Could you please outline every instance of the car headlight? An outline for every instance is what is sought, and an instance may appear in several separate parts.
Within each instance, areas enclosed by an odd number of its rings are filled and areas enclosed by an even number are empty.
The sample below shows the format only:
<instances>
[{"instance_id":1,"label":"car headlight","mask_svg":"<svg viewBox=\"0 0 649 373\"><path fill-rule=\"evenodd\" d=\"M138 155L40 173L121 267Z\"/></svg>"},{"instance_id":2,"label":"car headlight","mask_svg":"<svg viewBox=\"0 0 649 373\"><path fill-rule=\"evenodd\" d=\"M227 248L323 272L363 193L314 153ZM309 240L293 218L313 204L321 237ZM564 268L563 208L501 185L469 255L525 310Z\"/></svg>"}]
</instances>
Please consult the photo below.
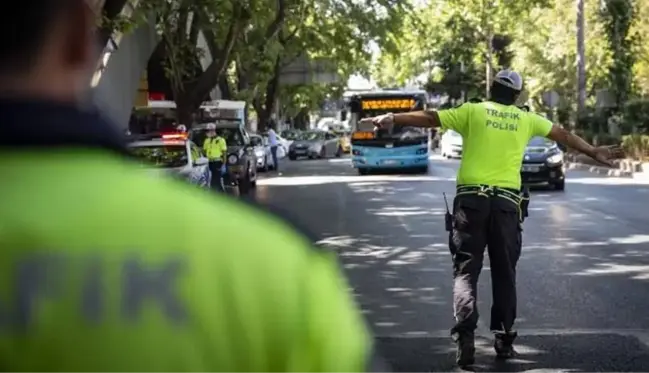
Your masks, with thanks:
<instances>
[{"instance_id":1,"label":"car headlight","mask_svg":"<svg viewBox=\"0 0 649 373\"><path fill-rule=\"evenodd\" d=\"M239 157L237 155L233 154L228 157L228 163L231 164L236 164L238 161Z\"/></svg>"},{"instance_id":2,"label":"car headlight","mask_svg":"<svg viewBox=\"0 0 649 373\"><path fill-rule=\"evenodd\" d=\"M558 154L551 155L551 156L547 158L546 163L554 165L562 163L563 159L563 154L561 153L556 153Z\"/></svg>"}]
</instances>

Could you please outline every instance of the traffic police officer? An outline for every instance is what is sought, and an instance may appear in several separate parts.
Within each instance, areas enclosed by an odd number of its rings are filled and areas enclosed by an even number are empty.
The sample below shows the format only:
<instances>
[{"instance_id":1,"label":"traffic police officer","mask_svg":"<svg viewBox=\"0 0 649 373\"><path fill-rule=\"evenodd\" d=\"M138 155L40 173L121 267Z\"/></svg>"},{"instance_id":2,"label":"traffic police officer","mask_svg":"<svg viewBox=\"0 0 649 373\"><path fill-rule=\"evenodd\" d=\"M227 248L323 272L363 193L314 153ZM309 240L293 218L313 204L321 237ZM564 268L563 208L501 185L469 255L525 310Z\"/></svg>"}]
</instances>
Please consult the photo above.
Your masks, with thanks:
<instances>
[{"instance_id":1,"label":"traffic police officer","mask_svg":"<svg viewBox=\"0 0 649 373\"><path fill-rule=\"evenodd\" d=\"M526 145L533 136L547 137L585 154L604 164L611 164L611 160L623 156L619 147L593 147L577 136L568 132L539 115L522 110L514 105L523 88L522 78L515 71L503 70L495 76L491 89L492 98L484 102L469 102L452 109L435 111L434 110L384 115L366 119L379 127L403 126L440 127L460 133L464 138L463 155L457 178L457 190L453 205L453 214L449 225L450 235L449 244L453 262L454 284L454 312L456 323L451 332L457 344L457 363L461 366L473 365L475 356L474 333L477 326L478 314L476 300L478 279L483 263L485 246L490 257L493 294L490 329L496 334L494 346L499 357L506 358L514 356L513 342L516 336L513 326L516 316L516 267L521 251L521 220L525 213L521 210L521 191L520 169Z\"/></svg>"},{"instance_id":2,"label":"traffic police officer","mask_svg":"<svg viewBox=\"0 0 649 373\"><path fill-rule=\"evenodd\" d=\"M99 57L93 52L97 38L93 30L99 9L88 10L89 4L103 1L71 0L43 0L20 3L0 15L0 202L0 367L10 371L362 371L370 360L371 338L332 254L312 248L308 238L267 213L231 198L207 195L174 180L155 178L128 159L129 151L122 140L123 134L94 111L80 109L76 102L89 87L90 78Z\"/></svg>"},{"instance_id":3,"label":"traffic police officer","mask_svg":"<svg viewBox=\"0 0 649 373\"><path fill-rule=\"evenodd\" d=\"M207 137L204 142L203 147L209 161L209 168L211 172L211 187L216 190L220 191L224 190L222 169L225 164L225 160L227 153L227 145L225 139L216 133L216 125L213 123L209 123L206 128L207 132Z\"/></svg>"}]
</instances>

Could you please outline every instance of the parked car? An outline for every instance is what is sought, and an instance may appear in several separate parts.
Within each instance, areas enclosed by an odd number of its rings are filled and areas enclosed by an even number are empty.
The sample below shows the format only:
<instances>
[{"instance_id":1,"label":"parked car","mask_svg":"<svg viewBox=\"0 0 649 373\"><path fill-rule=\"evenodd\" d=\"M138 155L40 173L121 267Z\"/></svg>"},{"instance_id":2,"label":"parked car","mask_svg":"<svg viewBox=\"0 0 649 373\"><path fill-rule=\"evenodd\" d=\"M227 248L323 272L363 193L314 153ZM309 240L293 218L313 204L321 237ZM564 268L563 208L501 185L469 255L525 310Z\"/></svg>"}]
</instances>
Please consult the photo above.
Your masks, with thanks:
<instances>
[{"instance_id":1,"label":"parked car","mask_svg":"<svg viewBox=\"0 0 649 373\"><path fill-rule=\"evenodd\" d=\"M250 137L250 142L253 147L257 158L257 169L265 172L271 169L275 168L268 139L269 138L261 135L253 134Z\"/></svg>"},{"instance_id":2,"label":"parked car","mask_svg":"<svg viewBox=\"0 0 649 373\"><path fill-rule=\"evenodd\" d=\"M330 132L318 131L309 131L301 134L291 145L289 149L289 160L295 160L301 157L308 157L309 159L318 158L326 158L330 156L334 156L338 157L342 155L341 148L339 144L339 138L334 134Z\"/></svg>"},{"instance_id":3,"label":"parked car","mask_svg":"<svg viewBox=\"0 0 649 373\"><path fill-rule=\"evenodd\" d=\"M208 167L208 161L201 148L191 141L183 134L152 134L131 136L128 146L131 153L156 175L177 177L201 188L210 188L211 174Z\"/></svg>"},{"instance_id":4,"label":"parked car","mask_svg":"<svg viewBox=\"0 0 649 373\"><path fill-rule=\"evenodd\" d=\"M214 118L216 126L217 133L225 139L227 144L226 173L224 179L225 185L235 186L238 188L240 195L248 194L251 188L255 188L257 180L257 158L253 147L250 142L250 138L240 119L222 118ZM201 145L205 140L207 123L195 125L189 132L190 139Z\"/></svg>"},{"instance_id":5,"label":"parked car","mask_svg":"<svg viewBox=\"0 0 649 373\"><path fill-rule=\"evenodd\" d=\"M458 133L452 130L447 130L442 134L440 144L441 151L441 155L449 159L454 158L461 158L462 154L462 149L463 141L462 136Z\"/></svg>"}]
</instances>

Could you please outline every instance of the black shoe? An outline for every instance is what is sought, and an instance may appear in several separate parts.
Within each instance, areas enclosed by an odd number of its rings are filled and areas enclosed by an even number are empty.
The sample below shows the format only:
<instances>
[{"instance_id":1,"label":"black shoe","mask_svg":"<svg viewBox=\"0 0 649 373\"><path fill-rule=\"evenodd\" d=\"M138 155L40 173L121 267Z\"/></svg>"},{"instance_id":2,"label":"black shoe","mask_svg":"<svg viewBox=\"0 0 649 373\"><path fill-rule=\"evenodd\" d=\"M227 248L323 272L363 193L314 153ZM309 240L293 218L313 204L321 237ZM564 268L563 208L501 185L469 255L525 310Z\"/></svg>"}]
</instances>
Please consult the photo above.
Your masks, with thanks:
<instances>
[{"instance_id":1,"label":"black shoe","mask_svg":"<svg viewBox=\"0 0 649 373\"><path fill-rule=\"evenodd\" d=\"M517 335L514 331L509 333L495 333L495 337L494 348L496 352L497 358L502 359L510 359L518 356L513 346L513 343Z\"/></svg>"},{"instance_id":2,"label":"black shoe","mask_svg":"<svg viewBox=\"0 0 649 373\"><path fill-rule=\"evenodd\" d=\"M456 344L457 349L456 356L456 362L459 367L465 367L473 365L475 362L475 338L473 334L464 334L454 333L453 338Z\"/></svg>"}]
</instances>

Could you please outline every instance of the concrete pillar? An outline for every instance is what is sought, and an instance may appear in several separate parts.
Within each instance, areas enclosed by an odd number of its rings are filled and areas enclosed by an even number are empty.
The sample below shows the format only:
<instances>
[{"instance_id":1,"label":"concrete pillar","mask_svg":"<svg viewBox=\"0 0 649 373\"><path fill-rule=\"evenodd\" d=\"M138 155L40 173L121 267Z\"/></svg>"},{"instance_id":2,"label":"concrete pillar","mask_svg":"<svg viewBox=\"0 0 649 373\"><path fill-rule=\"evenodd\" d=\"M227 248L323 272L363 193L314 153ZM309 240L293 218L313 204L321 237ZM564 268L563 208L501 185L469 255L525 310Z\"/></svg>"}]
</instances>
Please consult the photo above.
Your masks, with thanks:
<instances>
[{"instance_id":1,"label":"concrete pillar","mask_svg":"<svg viewBox=\"0 0 649 373\"><path fill-rule=\"evenodd\" d=\"M124 35L119 42L117 50L112 53L106 64L98 84L94 89L93 96L96 104L111 119L119 126L124 129L128 128L128 123L135 99L140 79L146 69L148 61L159 40L152 18L148 23L141 26L132 32Z\"/></svg>"}]
</instances>

